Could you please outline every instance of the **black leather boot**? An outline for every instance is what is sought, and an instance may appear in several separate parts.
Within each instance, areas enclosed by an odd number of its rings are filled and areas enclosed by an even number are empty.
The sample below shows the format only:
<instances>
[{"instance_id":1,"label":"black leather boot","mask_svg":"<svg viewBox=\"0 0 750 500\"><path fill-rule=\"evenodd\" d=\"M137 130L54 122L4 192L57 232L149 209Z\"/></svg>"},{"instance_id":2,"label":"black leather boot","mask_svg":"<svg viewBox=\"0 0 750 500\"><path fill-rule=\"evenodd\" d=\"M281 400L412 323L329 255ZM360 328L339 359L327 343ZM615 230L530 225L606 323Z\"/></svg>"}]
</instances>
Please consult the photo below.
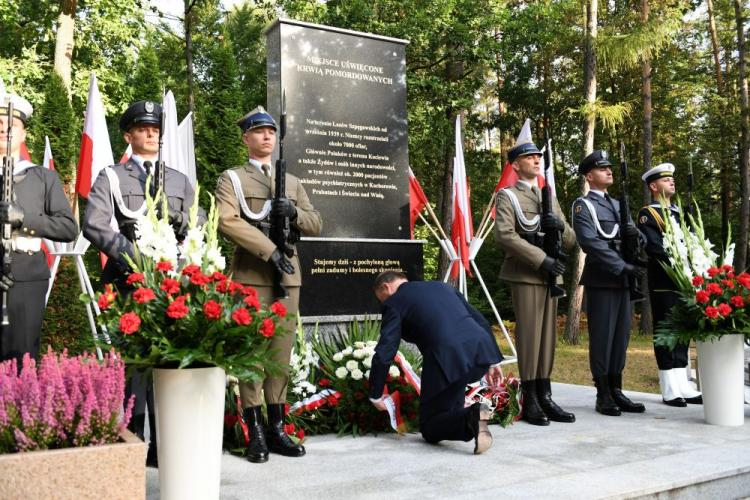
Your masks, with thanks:
<instances>
[{"instance_id":1,"label":"black leather boot","mask_svg":"<svg viewBox=\"0 0 750 500\"><path fill-rule=\"evenodd\" d=\"M537 396L539 404L547 418L552 421L559 422L570 423L575 422L575 414L565 411L551 399L551 385L549 379L537 379L536 384Z\"/></svg>"},{"instance_id":2,"label":"black leather boot","mask_svg":"<svg viewBox=\"0 0 750 500\"><path fill-rule=\"evenodd\" d=\"M594 380L597 390L596 401L596 405L595 407L596 411L604 415L613 416L621 416L621 411L613 399L609 387L607 374L594 378Z\"/></svg>"},{"instance_id":3,"label":"black leather boot","mask_svg":"<svg viewBox=\"0 0 750 500\"><path fill-rule=\"evenodd\" d=\"M636 413L641 413L645 412L645 406L641 403L636 403L625 396L622 392L622 373L618 374L608 374L609 387L613 400L623 412Z\"/></svg>"},{"instance_id":4,"label":"black leather boot","mask_svg":"<svg viewBox=\"0 0 750 500\"><path fill-rule=\"evenodd\" d=\"M141 414L132 415L131 419L127 427L128 429L142 440L144 440L145 432L145 414L141 413Z\"/></svg>"},{"instance_id":5,"label":"black leather boot","mask_svg":"<svg viewBox=\"0 0 750 500\"><path fill-rule=\"evenodd\" d=\"M530 380L526 381L522 381L522 392L523 396L522 409L522 420L523 420L533 425L545 426L549 425L549 420L542 409L537 398L536 380Z\"/></svg>"},{"instance_id":6,"label":"black leather boot","mask_svg":"<svg viewBox=\"0 0 750 500\"><path fill-rule=\"evenodd\" d=\"M158 468L158 458L157 443L156 430L155 413L150 412L148 413L149 431L149 443L146 460L146 467Z\"/></svg>"},{"instance_id":7,"label":"black leather boot","mask_svg":"<svg viewBox=\"0 0 750 500\"><path fill-rule=\"evenodd\" d=\"M247 447L247 460L254 463L263 463L268 461L269 451L266 440L262 414L260 405L243 409L243 417L248 427L250 437L250 441Z\"/></svg>"},{"instance_id":8,"label":"black leather boot","mask_svg":"<svg viewBox=\"0 0 750 500\"><path fill-rule=\"evenodd\" d=\"M289 437L284 430L284 404L267 404L268 418L268 424L267 433L268 449L272 452L290 457L300 457L306 454L305 448L301 445L295 444Z\"/></svg>"}]
</instances>

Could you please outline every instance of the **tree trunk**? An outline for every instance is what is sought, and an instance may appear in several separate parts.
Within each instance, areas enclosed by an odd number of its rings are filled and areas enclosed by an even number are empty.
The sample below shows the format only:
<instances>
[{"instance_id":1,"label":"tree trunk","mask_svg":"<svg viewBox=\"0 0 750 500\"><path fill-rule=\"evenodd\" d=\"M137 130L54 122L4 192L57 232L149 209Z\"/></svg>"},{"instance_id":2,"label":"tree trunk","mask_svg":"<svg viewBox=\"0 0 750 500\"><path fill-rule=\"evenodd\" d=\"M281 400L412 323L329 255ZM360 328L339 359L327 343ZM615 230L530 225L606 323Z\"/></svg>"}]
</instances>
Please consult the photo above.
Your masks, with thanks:
<instances>
[{"instance_id":1,"label":"tree trunk","mask_svg":"<svg viewBox=\"0 0 750 500\"><path fill-rule=\"evenodd\" d=\"M75 12L76 12L77 0L61 0L61 10L58 19L58 27L56 35L55 53L54 60L54 68L61 78L70 95L71 85L72 59L74 44Z\"/></svg>"},{"instance_id":2,"label":"tree trunk","mask_svg":"<svg viewBox=\"0 0 750 500\"><path fill-rule=\"evenodd\" d=\"M586 31L584 43L584 91L586 103L592 106L596 99L596 70L597 62L595 44L597 33L597 0L587 0L586 7ZM571 291L564 336L565 341L571 344L578 344L579 340L582 300L583 296L583 289L579 283L585 261L585 255L577 246L570 257L573 264L570 287ZM583 121L583 133L584 141L583 156L590 154L594 148L594 137L596 118L593 113L587 113ZM588 190L588 185L582 176L580 183L581 193L585 194Z\"/></svg>"},{"instance_id":3,"label":"tree trunk","mask_svg":"<svg viewBox=\"0 0 750 500\"><path fill-rule=\"evenodd\" d=\"M650 169L652 165L652 100L651 83L652 73L651 62L649 58L645 57L642 62L642 96L643 118L642 122L643 134L643 169L644 173ZM649 293L645 295L645 300L640 304L641 310L641 314L640 331L646 333L652 333L653 325ZM641 0L641 20L644 25L648 22L649 18L650 10L649 0ZM643 204L646 205L650 203L651 197L648 187L643 183ZM641 290L648 290L648 281L645 274L641 281Z\"/></svg>"},{"instance_id":4,"label":"tree trunk","mask_svg":"<svg viewBox=\"0 0 750 500\"><path fill-rule=\"evenodd\" d=\"M744 19L742 2L734 0L734 4L737 32L738 68L738 75L740 91L741 118L740 185L741 206L740 211L740 218L737 244L735 250L734 264L737 269L745 269L747 262L748 232L750 220L750 204L748 188L750 169L750 154L748 138L750 125L750 115L748 99L748 84L746 72Z\"/></svg>"},{"instance_id":5,"label":"tree trunk","mask_svg":"<svg viewBox=\"0 0 750 500\"><path fill-rule=\"evenodd\" d=\"M189 0L185 0L184 22L185 38L185 46L186 68L188 87L188 98L189 112L194 112L194 70L193 55L192 32L192 24L193 16L191 11L194 3Z\"/></svg>"}]
</instances>

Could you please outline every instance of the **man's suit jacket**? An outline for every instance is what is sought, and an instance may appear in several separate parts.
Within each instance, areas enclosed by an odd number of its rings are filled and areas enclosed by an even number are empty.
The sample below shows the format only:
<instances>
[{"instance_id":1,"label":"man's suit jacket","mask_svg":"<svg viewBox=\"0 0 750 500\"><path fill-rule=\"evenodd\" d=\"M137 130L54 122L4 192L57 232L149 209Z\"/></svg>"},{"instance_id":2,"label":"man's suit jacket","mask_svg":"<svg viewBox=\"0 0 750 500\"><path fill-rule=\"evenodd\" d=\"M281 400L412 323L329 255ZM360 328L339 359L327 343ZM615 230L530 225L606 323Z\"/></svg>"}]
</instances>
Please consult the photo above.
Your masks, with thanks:
<instances>
[{"instance_id":1,"label":"man's suit jacket","mask_svg":"<svg viewBox=\"0 0 750 500\"><path fill-rule=\"evenodd\" d=\"M273 286L274 268L268 261L276 246L261 230L248 222L243 216L229 174L225 171L220 176L216 190L217 207L219 212L219 230L237 245L232 261L231 272L234 279L242 283L258 286ZM314 209L300 180L292 175L286 174L286 197L293 202L297 210L297 218L290 224L305 236L317 236L322 228L322 220L318 211ZM256 213L260 212L265 202L274 196L274 183L257 168L249 163L233 169L240 180L243 195L249 209ZM282 285L301 287L301 276L299 259L295 247L294 256L291 260L295 270L293 275L283 274Z\"/></svg>"},{"instance_id":2,"label":"man's suit jacket","mask_svg":"<svg viewBox=\"0 0 750 500\"><path fill-rule=\"evenodd\" d=\"M101 171L98 176L90 192L83 225L83 235L97 248L108 255L109 259L102 273L103 282L119 281L129 269L122 256L127 253L131 258L135 255L133 243L121 232L127 223L131 225L133 221L125 217L112 202L110 183L105 171ZM176 234L184 234L189 220L189 211L194 204L195 193L187 177L178 171L168 167L165 170L165 189L170 210L182 212L182 227L176 230ZM136 210L142 206L145 200L145 190L147 175L134 160L130 159L125 163L114 165L112 168L119 181L123 202L129 210ZM113 213L121 230L112 229L110 223ZM206 221L205 212L199 208L199 226Z\"/></svg>"},{"instance_id":3,"label":"man's suit jacket","mask_svg":"<svg viewBox=\"0 0 750 500\"><path fill-rule=\"evenodd\" d=\"M395 293L382 304L382 323L380 336L372 363L369 381L371 399L381 398L388 371L402 339L416 344L423 357L421 401L428 401L450 385L458 382L469 383L479 380L487 371L490 366L500 362L502 357L489 325L482 315L468 304L460 293L446 283L431 282L407 282L402 284Z\"/></svg>"},{"instance_id":4,"label":"man's suit jacket","mask_svg":"<svg viewBox=\"0 0 750 500\"><path fill-rule=\"evenodd\" d=\"M547 283L548 275L539 269L546 255L542 249L521 238L520 234L526 233L518 222L517 217L508 195L504 190L500 190L496 197L495 237L499 244L506 254L500 274L500 279L513 283L537 284L542 285ZM525 217L531 219L542 213L541 198L529 186L519 181L516 185L508 188L515 194ZM575 244L575 236L572 229L567 223L556 198L553 196L553 213L565 222L562 245L564 249L571 249ZM558 276L557 282L562 284L562 277Z\"/></svg>"},{"instance_id":5,"label":"man's suit jacket","mask_svg":"<svg viewBox=\"0 0 750 500\"><path fill-rule=\"evenodd\" d=\"M659 203L654 203L641 209L638 215L638 228L644 234L646 241L645 250L649 258L648 265L648 280L649 288L654 291L674 291L678 289L676 285L663 269L661 262L669 264L669 258L663 246L664 217L666 212L670 214L675 224L679 224L681 217L679 207L672 205L668 211L663 210ZM651 209L656 212L657 219Z\"/></svg>"},{"instance_id":6,"label":"man's suit jacket","mask_svg":"<svg viewBox=\"0 0 750 500\"><path fill-rule=\"evenodd\" d=\"M612 288L627 288L627 277L623 272L625 263L618 251L614 247L615 240L619 246L620 230L610 239L605 239L597 230L588 208L580 197L573 203L573 226L579 246L586 254L586 260L580 284L589 287ZM599 223L604 232L610 233L616 224L620 223L619 200L610 197L611 203L597 193L590 192L584 197L594 206Z\"/></svg>"}]
</instances>

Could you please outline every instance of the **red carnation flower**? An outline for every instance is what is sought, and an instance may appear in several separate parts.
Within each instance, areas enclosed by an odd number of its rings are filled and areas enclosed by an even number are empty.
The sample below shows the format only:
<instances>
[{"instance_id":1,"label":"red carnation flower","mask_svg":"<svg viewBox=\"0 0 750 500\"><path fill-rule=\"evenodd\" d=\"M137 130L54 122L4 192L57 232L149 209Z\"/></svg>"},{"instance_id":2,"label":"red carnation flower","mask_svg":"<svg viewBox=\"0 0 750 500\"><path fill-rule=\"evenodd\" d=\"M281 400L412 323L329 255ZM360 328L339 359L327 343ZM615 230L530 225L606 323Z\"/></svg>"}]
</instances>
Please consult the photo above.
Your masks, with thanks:
<instances>
[{"instance_id":1,"label":"red carnation flower","mask_svg":"<svg viewBox=\"0 0 750 500\"><path fill-rule=\"evenodd\" d=\"M258 295L257 291L254 287L250 286L246 286L241 291L242 295L247 296L252 296L257 297Z\"/></svg>"},{"instance_id":2,"label":"red carnation flower","mask_svg":"<svg viewBox=\"0 0 750 500\"><path fill-rule=\"evenodd\" d=\"M704 290L700 290L696 292L695 297L697 303L703 304L707 303L710 299L710 296L708 292Z\"/></svg>"},{"instance_id":3,"label":"red carnation flower","mask_svg":"<svg viewBox=\"0 0 750 500\"><path fill-rule=\"evenodd\" d=\"M706 288L706 291L711 295L721 295L723 292L722 288L716 283L709 283Z\"/></svg>"},{"instance_id":4,"label":"red carnation flower","mask_svg":"<svg viewBox=\"0 0 750 500\"><path fill-rule=\"evenodd\" d=\"M230 284L228 280L224 281L221 281L216 284L216 290L220 293L225 293L229 291L230 289Z\"/></svg>"},{"instance_id":5,"label":"red carnation flower","mask_svg":"<svg viewBox=\"0 0 750 500\"><path fill-rule=\"evenodd\" d=\"M213 300L209 300L204 304L203 309L204 314L208 319L213 320L217 320L221 317L223 310L222 305Z\"/></svg>"},{"instance_id":6,"label":"red carnation flower","mask_svg":"<svg viewBox=\"0 0 750 500\"><path fill-rule=\"evenodd\" d=\"M105 285L105 290L100 296L98 300L98 305L101 310L107 310L111 304L114 303L117 294L114 292L111 284Z\"/></svg>"},{"instance_id":7,"label":"red carnation flower","mask_svg":"<svg viewBox=\"0 0 750 500\"><path fill-rule=\"evenodd\" d=\"M190 283L197 286L203 286L208 284L211 280L211 278L205 275L199 270L190 275Z\"/></svg>"},{"instance_id":8,"label":"red carnation flower","mask_svg":"<svg viewBox=\"0 0 750 500\"><path fill-rule=\"evenodd\" d=\"M252 322L252 318L250 312L245 308L237 308L232 314L232 318L238 325L242 325L244 326L248 325Z\"/></svg>"},{"instance_id":9,"label":"red carnation flower","mask_svg":"<svg viewBox=\"0 0 750 500\"><path fill-rule=\"evenodd\" d=\"M284 425L284 432L288 435L294 435L296 431L294 424L290 423Z\"/></svg>"},{"instance_id":10,"label":"red carnation flower","mask_svg":"<svg viewBox=\"0 0 750 500\"><path fill-rule=\"evenodd\" d=\"M211 279L216 282L220 282L224 281L228 279L228 277L222 273L217 271L216 271L211 275Z\"/></svg>"},{"instance_id":11,"label":"red carnation flower","mask_svg":"<svg viewBox=\"0 0 750 500\"><path fill-rule=\"evenodd\" d=\"M750 288L750 274L743 272L736 278L737 282L745 288Z\"/></svg>"},{"instance_id":12,"label":"red carnation flower","mask_svg":"<svg viewBox=\"0 0 750 500\"><path fill-rule=\"evenodd\" d=\"M330 386L330 380L326 378L321 378L318 383L321 387L326 387Z\"/></svg>"},{"instance_id":13,"label":"red carnation flower","mask_svg":"<svg viewBox=\"0 0 750 500\"><path fill-rule=\"evenodd\" d=\"M167 272L173 270L173 264L169 261L160 261L156 266L156 271Z\"/></svg>"},{"instance_id":14,"label":"red carnation flower","mask_svg":"<svg viewBox=\"0 0 750 500\"><path fill-rule=\"evenodd\" d=\"M704 283L704 279L700 276L694 276L692 279L692 285L695 286L700 286Z\"/></svg>"},{"instance_id":15,"label":"red carnation flower","mask_svg":"<svg viewBox=\"0 0 750 500\"><path fill-rule=\"evenodd\" d=\"M180 289L180 284L178 280L170 278L165 278L160 286L161 290L166 292L168 295L172 295L178 293Z\"/></svg>"},{"instance_id":16,"label":"red carnation flower","mask_svg":"<svg viewBox=\"0 0 750 500\"><path fill-rule=\"evenodd\" d=\"M726 264L725 264L721 266L721 270L725 272L734 272L734 270L733 266Z\"/></svg>"},{"instance_id":17,"label":"red carnation flower","mask_svg":"<svg viewBox=\"0 0 750 500\"><path fill-rule=\"evenodd\" d=\"M249 307L253 307L256 311L260 310L260 304L256 296L249 295L243 299L243 302Z\"/></svg>"},{"instance_id":18,"label":"red carnation flower","mask_svg":"<svg viewBox=\"0 0 750 500\"><path fill-rule=\"evenodd\" d=\"M260 334L265 337L269 338L273 336L275 331L275 325L272 319L266 317L263 321L261 326L259 330Z\"/></svg>"},{"instance_id":19,"label":"red carnation flower","mask_svg":"<svg viewBox=\"0 0 750 500\"><path fill-rule=\"evenodd\" d=\"M132 273L127 277L126 282L128 285L132 285L136 283L143 283L145 279L143 274L141 273Z\"/></svg>"},{"instance_id":20,"label":"red carnation flower","mask_svg":"<svg viewBox=\"0 0 750 500\"><path fill-rule=\"evenodd\" d=\"M731 306L730 306L726 303L720 303L718 307L718 312L722 317L726 317L730 315L733 310Z\"/></svg>"},{"instance_id":21,"label":"red carnation flower","mask_svg":"<svg viewBox=\"0 0 750 500\"><path fill-rule=\"evenodd\" d=\"M297 439L301 441L305 438L305 434L304 429L301 428L297 431L296 435Z\"/></svg>"},{"instance_id":22,"label":"red carnation flower","mask_svg":"<svg viewBox=\"0 0 750 500\"><path fill-rule=\"evenodd\" d=\"M731 297L730 301L732 305L738 308L744 307L744 301L743 297L739 295L734 295L736 296Z\"/></svg>"},{"instance_id":23,"label":"red carnation flower","mask_svg":"<svg viewBox=\"0 0 750 500\"><path fill-rule=\"evenodd\" d=\"M711 267L707 270L707 274L712 278L721 272L721 271L719 268L715 267Z\"/></svg>"},{"instance_id":24,"label":"red carnation flower","mask_svg":"<svg viewBox=\"0 0 750 500\"><path fill-rule=\"evenodd\" d=\"M705 315L709 318L711 319L715 319L719 316L719 312L717 308L712 306L708 306L705 311Z\"/></svg>"},{"instance_id":25,"label":"red carnation flower","mask_svg":"<svg viewBox=\"0 0 750 500\"><path fill-rule=\"evenodd\" d=\"M722 279L721 282L723 285L730 289L734 289L735 285L734 281L727 279Z\"/></svg>"},{"instance_id":26,"label":"red carnation flower","mask_svg":"<svg viewBox=\"0 0 750 500\"><path fill-rule=\"evenodd\" d=\"M734 279L735 277L735 273L732 271L731 271L726 274L727 278Z\"/></svg>"},{"instance_id":27,"label":"red carnation flower","mask_svg":"<svg viewBox=\"0 0 750 500\"><path fill-rule=\"evenodd\" d=\"M124 314L120 317L119 324L120 331L127 335L131 335L136 332L139 328L141 323L141 319L135 312L129 312Z\"/></svg>"},{"instance_id":28,"label":"red carnation flower","mask_svg":"<svg viewBox=\"0 0 750 500\"><path fill-rule=\"evenodd\" d=\"M272 311L273 313L281 318L285 317L287 313L287 309L281 302L277 301L270 306L271 313Z\"/></svg>"},{"instance_id":29,"label":"red carnation flower","mask_svg":"<svg viewBox=\"0 0 750 500\"><path fill-rule=\"evenodd\" d=\"M182 274L189 277L196 273L196 272L200 272L200 267L194 264L191 264L182 269Z\"/></svg>"},{"instance_id":30,"label":"red carnation flower","mask_svg":"<svg viewBox=\"0 0 750 500\"><path fill-rule=\"evenodd\" d=\"M142 304L150 301L156 298L155 294L153 290L149 288L138 288L133 294L133 299L138 303Z\"/></svg>"},{"instance_id":31,"label":"red carnation flower","mask_svg":"<svg viewBox=\"0 0 750 500\"><path fill-rule=\"evenodd\" d=\"M290 405L289 403L285 403L284 408L284 414L285 416L288 415L290 409Z\"/></svg>"},{"instance_id":32,"label":"red carnation flower","mask_svg":"<svg viewBox=\"0 0 750 500\"><path fill-rule=\"evenodd\" d=\"M233 281L230 284L230 289L231 293L241 292L245 287L240 283Z\"/></svg>"},{"instance_id":33,"label":"red carnation flower","mask_svg":"<svg viewBox=\"0 0 750 500\"><path fill-rule=\"evenodd\" d=\"M167 308L166 311L167 316L173 319L180 319L186 316L189 312L189 308L185 304L185 300L184 296L182 296L173 301Z\"/></svg>"}]
</instances>

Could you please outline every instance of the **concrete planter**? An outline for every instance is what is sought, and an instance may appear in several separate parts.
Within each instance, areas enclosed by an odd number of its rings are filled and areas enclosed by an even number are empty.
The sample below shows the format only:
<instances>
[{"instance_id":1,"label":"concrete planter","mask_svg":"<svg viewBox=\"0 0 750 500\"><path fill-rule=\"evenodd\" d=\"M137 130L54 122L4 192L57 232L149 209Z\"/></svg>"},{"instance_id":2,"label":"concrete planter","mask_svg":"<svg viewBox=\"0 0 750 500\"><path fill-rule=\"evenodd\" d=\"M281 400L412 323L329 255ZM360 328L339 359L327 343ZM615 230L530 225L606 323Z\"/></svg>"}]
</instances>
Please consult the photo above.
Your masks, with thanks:
<instances>
[{"instance_id":1,"label":"concrete planter","mask_svg":"<svg viewBox=\"0 0 750 500\"><path fill-rule=\"evenodd\" d=\"M8 454L0 454L0 498L8 500L17 499L49 498L78 500L85 499L145 499L145 465L146 445L132 433L125 431L120 443L106 445L79 447Z\"/></svg>"}]
</instances>

